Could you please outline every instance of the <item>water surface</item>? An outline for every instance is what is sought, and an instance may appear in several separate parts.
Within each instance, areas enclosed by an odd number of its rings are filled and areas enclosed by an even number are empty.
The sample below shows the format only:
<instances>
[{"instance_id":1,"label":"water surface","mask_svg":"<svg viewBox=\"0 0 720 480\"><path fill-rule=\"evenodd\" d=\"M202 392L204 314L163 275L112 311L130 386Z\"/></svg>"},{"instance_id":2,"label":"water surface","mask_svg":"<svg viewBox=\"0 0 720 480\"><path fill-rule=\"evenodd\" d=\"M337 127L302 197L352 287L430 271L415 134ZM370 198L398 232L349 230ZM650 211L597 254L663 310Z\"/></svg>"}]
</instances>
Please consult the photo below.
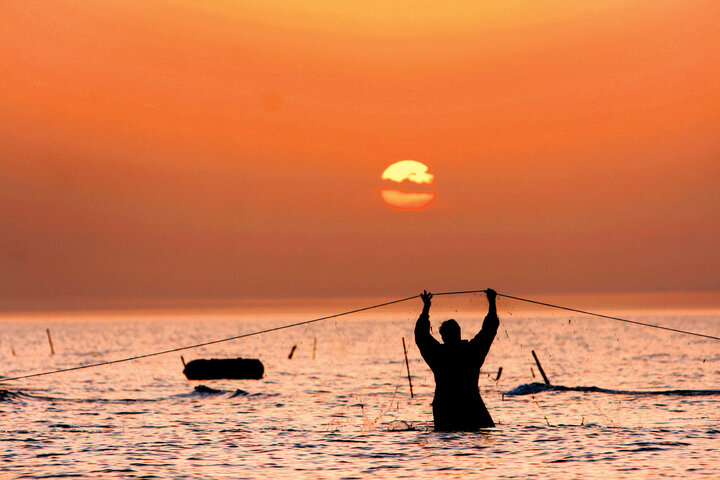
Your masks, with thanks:
<instances>
[{"instance_id":1,"label":"water surface","mask_svg":"<svg viewBox=\"0 0 720 480\"><path fill-rule=\"evenodd\" d=\"M262 359L267 372L262 380L186 381L179 353L73 372L0 384L0 478L431 478L476 474L491 478L718 478L720 474L720 345L715 341L609 321L545 310L531 314L516 310L510 302L500 303L501 328L481 374L480 391L498 427L477 433L437 433L432 430L432 377L412 341L412 331L420 300L388 310L380 310L183 352L184 359L243 356ZM131 356L230 336L308 319L328 312L290 314L287 310L260 314L229 312L44 314L6 315L0 323L0 375L7 377ZM627 318L716 335L720 333L720 311L622 312ZM480 328L485 306L482 296L436 300L431 317L435 333L440 319L457 317L466 337ZM543 388L530 350L535 350L555 388ZM406 338L415 397L409 395L401 338ZM45 327L52 331L56 354L50 356ZM299 346L291 360L287 358L293 344ZM494 380L500 365L504 370L498 382Z\"/></svg>"}]
</instances>

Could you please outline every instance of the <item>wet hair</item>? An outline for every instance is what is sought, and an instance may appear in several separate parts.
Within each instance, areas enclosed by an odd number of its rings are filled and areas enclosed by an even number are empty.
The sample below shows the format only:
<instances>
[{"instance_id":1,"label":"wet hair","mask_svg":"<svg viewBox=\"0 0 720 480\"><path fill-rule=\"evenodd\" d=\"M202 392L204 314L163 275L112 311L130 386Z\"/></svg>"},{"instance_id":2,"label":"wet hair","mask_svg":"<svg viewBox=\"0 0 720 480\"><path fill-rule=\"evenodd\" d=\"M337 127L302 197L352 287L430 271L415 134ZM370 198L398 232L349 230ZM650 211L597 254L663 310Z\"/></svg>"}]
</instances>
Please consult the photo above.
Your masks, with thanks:
<instances>
[{"instance_id":1,"label":"wet hair","mask_svg":"<svg viewBox=\"0 0 720 480\"><path fill-rule=\"evenodd\" d=\"M442 323L439 329L439 332L442 338L444 343L451 343L460 341L461 337L461 330L459 324L453 319L449 319Z\"/></svg>"}]
</instances>

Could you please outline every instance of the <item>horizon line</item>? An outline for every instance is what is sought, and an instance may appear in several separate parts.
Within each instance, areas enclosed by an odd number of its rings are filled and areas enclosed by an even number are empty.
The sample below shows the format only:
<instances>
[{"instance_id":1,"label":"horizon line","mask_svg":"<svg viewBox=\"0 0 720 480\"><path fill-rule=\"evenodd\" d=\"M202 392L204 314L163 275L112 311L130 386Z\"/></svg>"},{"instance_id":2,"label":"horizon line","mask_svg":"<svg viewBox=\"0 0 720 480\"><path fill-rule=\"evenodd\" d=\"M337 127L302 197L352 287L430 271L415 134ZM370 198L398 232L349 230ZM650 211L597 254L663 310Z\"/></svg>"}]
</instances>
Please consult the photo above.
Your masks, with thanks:
<instances>
[{"instance_id":1,"label":"horizon line","mask_svg":"<svg viewBox=\"0 0 720 480\"><path fill-rule=\"evenodd\" d=\"M173 296L159 297L88 297L78 296L52 297L34 301L20 300L9 297L0 298L0 314L5 315L14 314L128 312L133 311L174 311L231 310L235 311L250 310L270 310L284 306L302 310L324 303L334 304L350 301L373 301L390 299L389 295L319 295L315 296L287 296L207 297L203 296L193 297ZM615 308L644 309L671 308L706 309L720 308L720 290L680 291L661 291L594 292L528 293L521 292L517 294L536 299L573 299L591 304ZM514 294L518 292L508 292L497 290L501 293Z\"/></svg>"}]
</instances>

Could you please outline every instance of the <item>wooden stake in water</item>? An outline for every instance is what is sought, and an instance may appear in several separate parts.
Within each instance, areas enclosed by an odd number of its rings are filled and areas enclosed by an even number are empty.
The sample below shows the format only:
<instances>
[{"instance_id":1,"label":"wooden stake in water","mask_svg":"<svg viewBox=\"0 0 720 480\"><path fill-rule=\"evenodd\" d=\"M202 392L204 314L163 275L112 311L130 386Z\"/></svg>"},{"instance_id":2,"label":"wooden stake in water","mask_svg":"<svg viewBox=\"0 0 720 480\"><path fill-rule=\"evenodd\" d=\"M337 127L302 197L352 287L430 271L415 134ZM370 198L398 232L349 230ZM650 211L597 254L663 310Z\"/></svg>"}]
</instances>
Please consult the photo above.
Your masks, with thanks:
<instances>
[{"instance_id":1,"label":"wooden stake in water","mask_svg":"<svg viewBox=\"0 0 720 480\"><path fill-rule=\"evenodd\" d=\"M413 388L412 384L410 371L409 368L409 364L407 354L406 345L404 337L402 337L402 341L404 353L407 372L410 390L411 396L411 398L414 398Z\"/></svg>"},{"instance_id":2,"label":"wooden stake in water","mask_svg":"<svg viewBox=\"0 0 720 480\"><path fill-rule=\"evenodd\" d=\"M48 339L51 352L51 355L54 355L55 353L52 338L51 339L51 334L49 328L46 328L46 332Z\"/></svg>"},{"instance_id":3,"label":"wooden stake in water","mask_svg":"<svg viewBox=\"0 0 720 480\"><path fill-rule=\"evenodd\" d=\"M288 356L288 359L292 359L293 356L297 347L297 345L293 345L290 352Z\"/></svg>"},{"instance_id":4,"label":"wooden stake in water","mask_svg":"<svg viewBox=\"0 0 720 480\"><path fill-rule=\"evenodd\" d=\"M534 351L533 349L532 351L531 351L539 370L543 378L546 385L550 386L551 384L542 367L537 356Z\"/></svg>"},{"instance_id":5,"label":"wooden stake in water","mask_svg":"<svg viewBox=\"0 0 720 480\"><path fill-rule=\"evenodd\" d=\"M315 360L316 356L316 349L317 343L317 339L316 337L314 338L312 354L312 359Z\"/></svg>"}]
</instances>

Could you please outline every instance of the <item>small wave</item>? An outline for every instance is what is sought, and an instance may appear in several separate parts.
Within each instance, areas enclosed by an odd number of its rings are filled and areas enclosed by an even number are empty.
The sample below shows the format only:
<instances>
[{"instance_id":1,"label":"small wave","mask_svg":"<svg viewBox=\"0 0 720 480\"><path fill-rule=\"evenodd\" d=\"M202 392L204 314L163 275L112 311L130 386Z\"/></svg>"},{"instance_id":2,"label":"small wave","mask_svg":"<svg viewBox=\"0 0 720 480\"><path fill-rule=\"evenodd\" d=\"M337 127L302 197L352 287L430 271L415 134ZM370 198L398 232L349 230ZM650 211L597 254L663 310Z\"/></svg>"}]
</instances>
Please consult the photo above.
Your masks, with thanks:
<instances>
[{"instance_id":1,"label":"small wave","mask_svg":"<svg viewBox=\"0 0 720 480\"><path fill-rule=\"evenodd\" d=\"M650 396L655 395L678 396L701 396L720 395L720 390L694 390L678 389L649 391L619 390L603 388L595 386L579 386L571 387L560 385L547 385L543 383L535 382L528 384L523 384L509 391L504 393L504 395L515 396L527 395L550 391L553 392L563 392L568 391L613 394L623 395Z\"/></svg>"},{"instance_id":2,"label":"small wave","mask_svg":"<svg viewBox=\"0 0 720 480\"><path fill-rule=\"evenodd\" d=\"M30 394L20 391L4 390L0 389L0 402L6 401L7 402L11 402L19 400L52 400L52 398L44 396Z\"/></svg>"},{"instance_id":3,"label":"small wave","mask_svg":"<svg viewBox=\"0 0 720 480\"><path fill-rule=\"evenodd\" d=\"M21 397L28 396L20 392L16 392L8 390L0 390L0 402L7 401L12 401L18 398L23 398Z\"/></svg>"},{"instance_id":4,"label":"small wave","mask_svg":"<svg viewBox=\"0 0 720 480\"><path fill-rule=\"evenodd\" d=\"M417 429L407 422L400 420L393 420L388 424L387 429L389 431L416 431Z\"/></svg>"},{"instance_id":5,"label":"small wave","mask_svg":"<svg viewBox=\"0 0 720 480\"><path fill-rule=\"evenodd\" d=\"M212 388L204 385L199 385L194 388L194 393L200 394L203 395L215 395L224 393L228 393L226 391Z\"/></svg>"},{"instance_id":6,"label":"small wave","mask_svg":"<svg viewBox=\"0 0 720 480\"><path fill-rule=\"evenodd\" d=\"M238 388L234 391L225 390L212 388L204 385L199 385L194 388L194 390L188 394L182 394L178 396L200 396L202 397L226 394L230 394L228 398L249 397L270 397L275 396L278 394L260 393L251 393Z\"/></svg>"}]
</instances>

